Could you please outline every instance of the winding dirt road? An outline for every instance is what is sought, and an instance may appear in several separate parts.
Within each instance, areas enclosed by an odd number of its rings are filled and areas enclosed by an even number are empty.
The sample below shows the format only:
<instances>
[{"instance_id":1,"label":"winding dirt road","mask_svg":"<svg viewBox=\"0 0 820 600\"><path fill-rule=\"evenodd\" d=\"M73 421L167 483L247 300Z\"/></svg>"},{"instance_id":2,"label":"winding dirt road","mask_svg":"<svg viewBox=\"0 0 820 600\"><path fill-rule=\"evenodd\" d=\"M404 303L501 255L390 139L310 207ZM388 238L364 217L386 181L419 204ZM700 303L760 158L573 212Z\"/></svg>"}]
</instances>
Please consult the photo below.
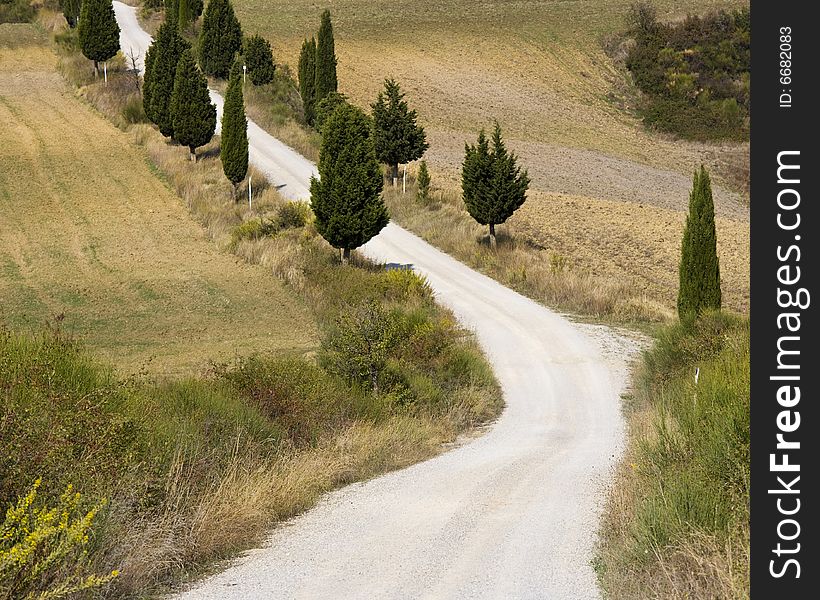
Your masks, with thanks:
<instances>
[{"instance_id":1,"label":"winding dirt road","mask_svg":"<svg viewBox=\"0 0 820 600\"><path fill-rule=\"evenodd\" d=\"M484 436L421 464L328 494L317 507L273 531L265 547L249 552L226 570L200 582L177 598L226 600L254 598L354 599L397 598L525 598L578 599L600 597L591 563L600 507L624 438L618 397L625 384L629 344L604 327L580 326L459 263L393 223L362 249L365 255L380 262L410 265L428 280L440 302L452 309L460 322L475 331L503 388L507 408L496 424ZM314 165L255 125L249 122L250 160L291 198L306 199ZM151 38L140 29L133 8L114 1L123 49L144 53ZM211 93L219 108L222 98Z\"/></svg>"}]
</instances>

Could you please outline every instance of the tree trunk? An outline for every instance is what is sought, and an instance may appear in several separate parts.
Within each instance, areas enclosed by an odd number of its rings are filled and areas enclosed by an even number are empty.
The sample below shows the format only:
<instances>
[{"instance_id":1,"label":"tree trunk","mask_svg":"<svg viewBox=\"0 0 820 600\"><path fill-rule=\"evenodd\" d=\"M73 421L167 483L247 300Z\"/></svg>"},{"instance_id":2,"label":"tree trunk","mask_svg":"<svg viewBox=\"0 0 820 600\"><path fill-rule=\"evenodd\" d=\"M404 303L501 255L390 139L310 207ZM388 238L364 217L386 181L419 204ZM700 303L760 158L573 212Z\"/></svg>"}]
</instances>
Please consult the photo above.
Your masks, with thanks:
<instances>
[{"instance_id":1,"label":"tree trunk","mask_svg":"<svg viewBox=\"0 0 820 600\"><path fill-rule=\"evenodd\" d=\"M189 146L190 156L190 160L196 164L197 160L196 148L192 146Z\"/></svg>"},{"instance_id":2,"label":"tree trunk","mask_svg":"<svg viewBox=\"0 0 820 600\"><path fill-rule=\"evenodd\" d=\"M392 184L395 188L397 186L399 167L398 163L394 163L396 164L391 165L392 175Z\"/></svg>"},{"instance_id":3,"label":"tree trunk","mask_svg":"<svg viewBox=\"0 0 820 600\"><path fill-rule=\"evenodd\" d=\"M341 258L342 264L346 265L349 264L350 254L351 250L348 248L344 248L342 249L341 250Z\"/></svg>"},{"instance_id":4,"label":"tree trunk","mask_svg":"<svg viewBox=\"0 0 820 600\"><path fill-rule=\"evenodd\" d=\"M99 68L98 61L94 60L96 61L93 61L94 67L94 73L95 79L97 79L99 75Z\"/></svg>"},{"instance_id":5,"label":"tree trunk","mask_svg":"<svg viewBox=\"0 0 820 600\"><path fill-rule=\"evenodd\" d=\"M489 225L490 245L494 250L497 246L496 234L495 229L495 224L491 223Z\"/></svg>"},{"instance_id":6,"label":"tree trunk","mask_svg":"<svg viewBox=\"0 0 820 600\"><path fill-rule=\"evenodd\" d=\"M232 198L234 202L238 202L238 183L236 183L232 182Z\"/></svg>"}]
</instances>

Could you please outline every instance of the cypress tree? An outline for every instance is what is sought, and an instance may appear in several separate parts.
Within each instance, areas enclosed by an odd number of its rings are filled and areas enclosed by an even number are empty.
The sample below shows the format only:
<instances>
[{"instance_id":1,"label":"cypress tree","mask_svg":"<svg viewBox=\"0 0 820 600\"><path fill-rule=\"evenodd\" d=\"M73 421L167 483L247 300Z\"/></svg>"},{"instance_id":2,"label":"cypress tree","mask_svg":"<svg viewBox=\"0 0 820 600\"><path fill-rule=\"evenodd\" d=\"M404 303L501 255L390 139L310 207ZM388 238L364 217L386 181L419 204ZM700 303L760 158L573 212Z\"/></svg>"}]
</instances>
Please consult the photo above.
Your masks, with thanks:
<instances>
[{"instance_id":1,"label":"cypress tree","mask_svg":"<svg viewBox=\"0 0 820 600\"><path fill-rule=\"evenodd\" d=\"M190 23L193 19L191 10L189 0L177 0L176 12L178 16L178 26L180 30L184 30Z\"/></svg>"},{"instance_id":2,"label":"cypress tree","mask_svg":"<svg viewBox=\"0 0 820 600\"><path fill-rule=\"evenodd\" d=\"M192 162L196 160L196 148L209 142L214 134L216 122L216 108L211 101L206 78L197 67L191 49L183 51L177 66L171 103L171 114L175 139L182 145L188 146Z\"/></svg>"},{"instance_id":3,"label":"cypress tree","mask_svg":"<svg viewBox=\"0 0 820 600\"><path fill-rule=\"evenodd\" d=\"M311 178L311 205L316 217L316 229L333 247L341 250L343 263L348 261L351 249L357 248L375 236L389 221L389 216L381 195L383 187L383 178L375 155L369 118L359 109L349 104L343 104L334 111L325 123L322 132L322 144L318 166L320 179Z\"/></svg>"},{"instance_id":4,"label":"cypress tree","mask_svg":"<svg viewBox=\"0 0 820 600\"><path fill-rule=\"evenodd\" d=\"M314 126L320 133L324 123L327 119L340 105L348 103L348 98L343 94L336 92L330 92L315 108L315 121Z\"/></svg>"},{"instance_id":5,"label":"cypress tree","mask_svg":"<svg viewBox=\"0 0 820 600\"><path fill-rule=\"evenodd\" d=\"M492 139L492 149L482 129L476 146L466 145L462 176L463 198L468 212L478 223L489 226L490 242L495 247L495 225L503 223L524 203L530 180L526 171L522 171L516 164L517 158L514 154L508 153L502 139L500 125L496 122Z\"/></svg>"},{"instance_id":6,"label":"cypress tree","mask_svg":"<svg viewBox=\"0 0 820 600\"><path fill-rule=\"evenodd\" d=\"M717 249L714 206L709 175L702 165L699 171L695 172L682 244L679 277L678 314L681 321L689 321L698 316L706 309L719 309L721 305L720 270Z\"/></svg>"},{"instance_id":7,"label":"cypress tree","mask_svg":"<svg viewBox=\"0 0 820 600\"><path fill-rule=\"evenodd\" d=\"M229 0L210 0L205 10L199 41L199 64L205 74L221 78L225 78L229 75L236 53L240 52L242 47L242 33L241 26L235 15L234 10Z\"/></svg>"},{"instance_id":8,"label":"cypress tree","mask_svg":"<svg viewBox=\"0 0 820 600\"><path fill-rule=\"evenodd\" d=\"M314 37L309 40L305 39L303 43L300 55L298 67L299 85L300 95L302 99L305 120L310 126L314 125L315 119L315 98L316 72L315 68L316 64L316 42Z\"/></svg>"},{"instance_id":9,"label":"cypress tree","mask_svg":"<svg viewBox=\"0 0 820 600\"><path fill-rule=\"evenodd\" d=\"M374 124L374 140L377 157L380 161L391 166L394 186L398 176L399 164L417 160L422 156L428 147L424 129L416 123L417 115L416 110L410 110L397 82L392 79L385 79L385 92L379 92L376 102L371 106Z\"/></svg>"},{"instance_id":10,"label":"cypress tree","mask_svg":"<svg viewBox=\"0 0 820 600\"><path fill-rule=\"evenodd\" d=\"M99 62L107 61L115 56L120 48L119 38L120 30L115 18L112 0L83 0L78 29L79 44L83 53L88 59L93 61L95 77L99 75Z\"/></svg>"},{"instance_id":11,"label":"cypress tree","mask_svg":"<svg viewBox=\"0 0 820 600\"><path fill-rule=\"evenodd\" d=\"M81 0L59 0L60 7L69 27L73 29L77 26L77 21L80 15L81 9Z\"/></svg>"},{"instance_id":12,"label":"cypress tree","mask_svg":"<svg viewBox=\"0 0 820 600\"><path fill-rule=\"evenodd\" d=\"M233 185L233 195L236 200L238 184L245 178L248 168L248 151L247 120L245 115L242 84L243 72L241 63L237 61L232 69L225 97L222 119L220 156L224 174Z\"/></svg>"},{"instance_id":13,"label":"cypress tree","mask_svg":"<svg viewBox=\"0 0 820 600\"><path fill-rule=\"evenodd\" d=\"M328 93L337 91L337 77L336 72L337 60L335 54L335 44L330 12L327 8L322 14L316 49L315 84L315 103L318 104Z\"/></svg>"},{"instance_id":14,"label":"cypress tree","mask_svg":"<svg viewBox=\"0 0 820 600\"><path fill-rule=\"evenodd\" d=\"M258 35L253 35L245 40L243 49L243 53L248 73L252 83L256 86L263 85L269 83L273 80L275 72L275 66L270 43L264 38Z\"/></svg>"},{"instance_id":15,"label":"cypress tree","mask_svg":"<svg viewBox=\"0 0 820 600\"><path fill-rule=\"evenodd\" d=\"M425 204L429 198L429 192L431 180L426 161L421 161L417 177L417 199Z\"/></svg>"},{"instance_id":16,"label":"cypress tree","mask_svg":"<svg viewBox=\"0 0 820 600\"><path fill-rule=\"evenodd\" d=\"M163 135L167 137L174 137L173 120L171 114L171 98L173 93L178 62L183 52L189 49L189 44L180 34L177 26L176 13L169 12L164 23L160 27L153 43L146 58L146 76L143 93L148 97L144 99L145 112L149 119L157 125Z\"/></svg>"}]
</instances>

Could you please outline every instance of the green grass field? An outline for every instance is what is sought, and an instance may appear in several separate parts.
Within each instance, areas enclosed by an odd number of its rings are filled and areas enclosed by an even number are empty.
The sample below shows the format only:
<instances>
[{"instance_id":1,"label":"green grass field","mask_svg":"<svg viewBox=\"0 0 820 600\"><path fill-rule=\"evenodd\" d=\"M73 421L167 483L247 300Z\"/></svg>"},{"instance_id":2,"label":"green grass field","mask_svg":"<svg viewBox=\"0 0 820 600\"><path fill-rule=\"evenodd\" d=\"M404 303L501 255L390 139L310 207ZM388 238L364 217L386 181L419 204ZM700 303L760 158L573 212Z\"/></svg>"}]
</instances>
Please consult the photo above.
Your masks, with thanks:
<instances>
[{"instance_id":1,"label":"green grass field","mask_svg":"<svg viewBox=\"0 0 820 600\"><path fill-rule=\"evenodd\" d=\"M135 148L129 137L75 97L55 70L57 58L31 26L4 29L0 38L0 320L12 328L37 331L45 323L63 314L61 328L79 338L97 353L130 373L146 366L153 372L176 373L200 369L211 359L220 360L257 351L305 351L315 348L318 339L313 317L302 301L270 274L224 253L207 240L204 230L191 219L186 208L149 165L143 151Z\"/></svg>"}]
</instances>

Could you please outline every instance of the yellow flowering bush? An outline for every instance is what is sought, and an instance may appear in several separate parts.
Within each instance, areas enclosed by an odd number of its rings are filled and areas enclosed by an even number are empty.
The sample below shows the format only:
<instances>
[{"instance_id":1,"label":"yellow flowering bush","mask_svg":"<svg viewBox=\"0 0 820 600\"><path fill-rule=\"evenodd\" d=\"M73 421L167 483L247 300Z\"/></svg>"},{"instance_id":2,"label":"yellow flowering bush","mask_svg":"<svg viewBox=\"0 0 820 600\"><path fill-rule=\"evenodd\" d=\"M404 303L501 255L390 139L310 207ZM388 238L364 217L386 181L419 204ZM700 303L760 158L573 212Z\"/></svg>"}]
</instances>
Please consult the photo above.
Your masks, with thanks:
<instances>
[{"instance_id":1,"label":"yellow flowering bush","mask_svg":"<svg viewBox=\"0 0 820 600\"><path fill-rule=\"evenodd\" d=\"M104 500L87 512L79 509L81 495L69 485L53 507L38 501L37 493L42 480L37 479L27 494L7 509L4 520L0 526L0 599L7 600L23 598L41 600L61 598L104 585L119 575L116 570L104 575L87 574L87 546L94 519L104 504Z\"/></svg>"}]
</instances>

